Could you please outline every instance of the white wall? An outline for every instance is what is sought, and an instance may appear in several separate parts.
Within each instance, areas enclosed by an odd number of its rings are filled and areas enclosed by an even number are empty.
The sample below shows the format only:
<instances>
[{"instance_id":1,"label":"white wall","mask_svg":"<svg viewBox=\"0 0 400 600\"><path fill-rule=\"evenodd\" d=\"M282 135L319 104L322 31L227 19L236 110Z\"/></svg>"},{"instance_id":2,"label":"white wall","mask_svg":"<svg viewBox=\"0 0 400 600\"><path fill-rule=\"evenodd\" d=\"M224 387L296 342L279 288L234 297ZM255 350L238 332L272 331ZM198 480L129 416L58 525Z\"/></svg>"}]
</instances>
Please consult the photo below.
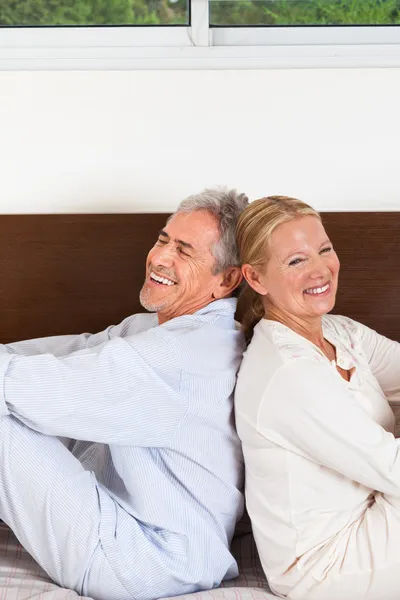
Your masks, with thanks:
<instances>
[{"instance_id":1,"label":"white wall","mask_svg":"<svg viewBox=\"0 0 400 600\"><path fill-rule=\"evenodd\" d=\"M226 184L247 192L251 198L276 193L298 196L321 210L400 210L400 69L329 69L323 70L189 71L0 72L0 213L171 211L180 199L207 186Z\"/></svg>"}]
</instances>

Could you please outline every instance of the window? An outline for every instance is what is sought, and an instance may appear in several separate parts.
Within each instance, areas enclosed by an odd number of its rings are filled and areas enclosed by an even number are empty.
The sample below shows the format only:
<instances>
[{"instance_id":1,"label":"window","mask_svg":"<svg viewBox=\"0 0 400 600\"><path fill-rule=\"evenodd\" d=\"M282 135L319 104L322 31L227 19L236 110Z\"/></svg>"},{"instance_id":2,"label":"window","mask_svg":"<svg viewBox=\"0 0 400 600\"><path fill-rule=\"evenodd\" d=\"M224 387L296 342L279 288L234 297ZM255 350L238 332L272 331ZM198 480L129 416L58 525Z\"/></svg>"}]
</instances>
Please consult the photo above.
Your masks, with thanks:
<instances>
[{"instance_id":1,"label":"window","mask_svg":"<svg viewBox=\"0 0 400 600\"><path fill-rule=\"evenodd\" d=\"M0 9L0 26L91 26L134 25L143 26L154 25L189 25L189 8L186 0L1 0Z\"/></svg>"},{"instance_id":2,"label":"window","mask_svg":"<svg viewBox=\"0 0 400 600\"><path fill-rule=\"evenodd\" d=\"M400 0L252 0L210 0L210 23L214 26L304 26L381 25L391 25L400 24Z\"/></svg>"},{"instance_id":3,"label":"window","mask_svg":"<svg viewBox=\"0 0 400 600\"><path fill-rule=\"evenodd\" d=\"M210 26L266 26L391 25L400 24L400 0L210 0ZM90 26L135 25L141 26L156 25L189 25L189 6L187 0L2 0L0 6L0 26Z\"/></svg>"},{"instance_id":4,"label":"window","mask_svg":"<svg viewBox=\"0 0 400 600\"><path fill-rule=\"evenodd\" d=\"M241 68L355 66L400 66L400 0L0 0L0 69L154 69Z\"/></svg>"}]
</instances>

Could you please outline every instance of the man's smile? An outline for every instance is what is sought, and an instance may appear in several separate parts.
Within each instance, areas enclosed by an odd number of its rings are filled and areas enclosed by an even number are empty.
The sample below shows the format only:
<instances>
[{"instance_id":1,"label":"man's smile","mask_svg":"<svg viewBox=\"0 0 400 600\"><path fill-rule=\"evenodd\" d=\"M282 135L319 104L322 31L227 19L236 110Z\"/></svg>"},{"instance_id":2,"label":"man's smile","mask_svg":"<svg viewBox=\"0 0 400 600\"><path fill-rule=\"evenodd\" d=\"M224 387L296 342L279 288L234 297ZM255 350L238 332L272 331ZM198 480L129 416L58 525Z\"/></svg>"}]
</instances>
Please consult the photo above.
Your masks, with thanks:
<instances>
[{"instance_id":1,"label":"man's smile","mask_svg":"<svg viewBox=\"0 0 400 600\"><path fill-rule=\"evenodd\" d=\"M164 276L158 275L153 271L151 271L149 276L150 280L159 284L163 285L172 286L176 284L174 281Z\"/></svg>"}]
</instances>

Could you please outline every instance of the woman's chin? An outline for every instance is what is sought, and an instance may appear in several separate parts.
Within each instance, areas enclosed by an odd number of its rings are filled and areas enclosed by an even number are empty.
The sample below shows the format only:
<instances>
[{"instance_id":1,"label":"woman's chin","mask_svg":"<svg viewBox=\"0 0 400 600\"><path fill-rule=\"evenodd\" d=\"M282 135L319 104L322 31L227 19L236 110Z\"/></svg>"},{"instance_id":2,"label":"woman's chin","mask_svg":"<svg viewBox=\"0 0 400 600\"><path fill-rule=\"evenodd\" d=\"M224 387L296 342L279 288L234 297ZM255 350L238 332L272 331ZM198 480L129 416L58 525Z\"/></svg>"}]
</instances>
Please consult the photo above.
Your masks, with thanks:
<instances>
[{"instance_id":1,"label":"woman's chin","mask_svg":"<svg viewBox=\"0 0 400 600\"><path fill-rule=\"evenodd\" d=\"M335 304L334 300L333 302L328 302L320 303L322 304L318 307L317 312L320 315L318 316L323 316L329 313L334 309Z\"/></svg>"},{"instance_id":2,"label":"woman's chin","mask_svg":"<svg viewBox=\"0 0 400 600\"><path fill-rule=\"evenodd\" d=\"M316 299L309 303L308 303L308 311L317 316L323 316L327 314L332 311L335 305L334 299L330 298L331 299L325 298L327 299Z\"/></svg>"}]
</instances>

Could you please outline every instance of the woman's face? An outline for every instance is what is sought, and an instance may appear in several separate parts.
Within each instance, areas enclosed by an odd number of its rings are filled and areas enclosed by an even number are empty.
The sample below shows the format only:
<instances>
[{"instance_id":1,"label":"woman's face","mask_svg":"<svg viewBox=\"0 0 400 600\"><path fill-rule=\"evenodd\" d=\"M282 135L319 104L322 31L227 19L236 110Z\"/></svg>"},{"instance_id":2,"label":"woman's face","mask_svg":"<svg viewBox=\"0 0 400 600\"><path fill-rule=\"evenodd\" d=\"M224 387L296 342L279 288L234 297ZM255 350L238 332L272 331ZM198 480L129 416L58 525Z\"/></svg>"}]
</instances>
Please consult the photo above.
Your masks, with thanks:
<instances>
[{"instance_id":1,"label":"woman's face","mask_svg":"<svg viewBox=\"0 0 400 600\"><path fill-rule=\"evenodd\" d=\"M270 239L267 266L263 273L258 272L248 265L244 265L243 273L249 283L263 298L266 311L290 320L311 321L324 315L334 308L340 264L337 256L320 220L313 216L304 216L282 224L275 229Z\"/></svg>"}]
</instances>

